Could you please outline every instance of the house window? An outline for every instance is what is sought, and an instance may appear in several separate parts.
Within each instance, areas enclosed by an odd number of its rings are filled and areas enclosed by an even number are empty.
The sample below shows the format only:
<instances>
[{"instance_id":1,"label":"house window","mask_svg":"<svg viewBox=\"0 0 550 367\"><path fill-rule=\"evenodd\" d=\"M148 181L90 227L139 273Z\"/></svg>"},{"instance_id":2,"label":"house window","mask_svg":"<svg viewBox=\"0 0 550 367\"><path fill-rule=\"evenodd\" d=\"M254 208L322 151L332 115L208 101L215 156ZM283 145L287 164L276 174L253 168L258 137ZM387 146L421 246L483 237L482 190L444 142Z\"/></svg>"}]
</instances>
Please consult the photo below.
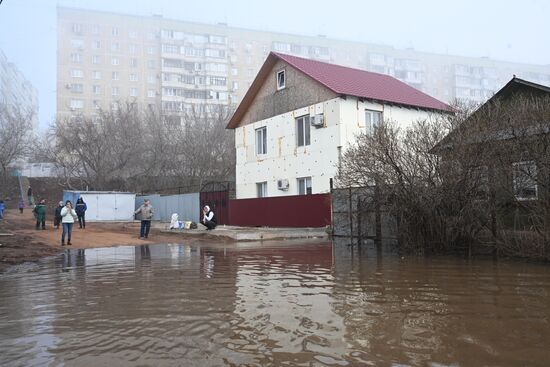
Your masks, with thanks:
<instances>
[{"instance_id":1,"label":"house window","mask_svg":"<svg viewBox=\"0 0 550 367\"><path fill-rule=\"evenodd\" d=\"M535 161L524 161L522 162L513 163L513 188L516 199L521 200L531 200L536 199L538 194L537 179L537 167Z\"/></svg>"},{"instance_id":2,"label":"house window","mask_svg":"<svg viewBox=\"0 0 550 367\"><path fill-rule=\"evenodd\" d=\"M119 58L116 57L112 57L111 60L111 64L117 66L115 65L119 65L119 62L120 64Z\"/></svg>"},{"instance_id":3,"label":"house window","mask_svg":"<svg viewBox=\"0 0 550 367\"><path fill-rule=\"evenodd\" d=\"M80 63L82 59L81 54L79 53L71 53L70 57L72 62L75 63Z\"/></svg>"},{"instance_id":4,"label":"house window","mask_svg":"<svg viewBox=\"0 0 550 367\"><path fill-rule=\"evenodd\" d=\"M92 78L95 79L101 79L101 72L99 71L92 71Z\"/></svg>"},{"instance_id":5,"label":"house window","mask_svg":"<svg viewBox=\"0 0 550 367\"><path fill-rule=\"evenodd\" d=\"M156 94L154 90L148 90L148 94L147 94L149 98L155 98L155 96Z\"/></svg>"},{"instance_id":6,"label":"house window","mask_svg":"<svg viewBox=\"0 0 550 367\"><path fill-rule=\"evenodd\" d=\"M95 64L100 64L101 62L101 57L97 55L93 55L95 56L92 56L92 63Z\"/></svg>"},{"instance_id":7,"label":"house window","mask_svg":"<svg viewBox=\"0 0 550 367\"><path fill-rule=\"evenodd\" d=\"M301 195L310 195L312 194L312 190L311 177L306 177L302 178L298 178L297 180L298 186L298 194Z\"/></svg>"},{"instance_id":8,"label":"house window","mask_svg":"<svg viewBox=\"0 0 550 367\"><path fill-rule=\"evenodd\" d=\"M137 74L132 73L130 74L129 75L129 80L132 81L137 82L139 79Z\"/></svg>"},{"instance_id":9,"label":"house window","mask_svg":"<svg viewBox=\"0 0 550 367\"><path fill-rule=\"evenodd\" d=\"M135 58L131 58L130 61L130 67L137 67L138 65L138 60Z\"/></svg>"},{"instance_id":10,"label":"house window","mask_svg":"<svg viewBox=\"0 0 550 367\"><path fill-rule=\"evenodd\" d=\"M79 69L72 69L71 72L71 76L75 78L82 78L83 76L83 71Z\"/></svg>"},{"instance_id":11,"label":"house window","mask_svg":"<svg viewBox=\"0 0 550 367\"><path fill-rule=\"evenodd\" d=\"M267 182L259 182L261 183L256 183L257 191L257 197L261 198L262 197L267 197Z\"/></svg>"},{"instance_id":12,"label":"house window","mask_svg":"<svg viewBox=\"0 0 550 367\"><path fill-rule=\"evenodd\" d=\"M135 97L139 96L138 95L138 91L137 88L130 88L130 96Z\"/></svg>"},{"instance_id":13,"label":"house window","mask_svg":"<svg viewBox=\"0 0 550 367\"><path fill-rule=\"evenodd\" d=\"M75 83L71 84L71 92L74 93L83 93L83 84L73 84Z\"/></svg>"},{"instance_id":14,"label":"house window","mask_svg":"<svg viewBox=\"0 0 550 367\"><path fill-rule=\"evenodd\" d=\"M84 105L84 104L83 100L74 100L74 99L70 101L70 108L73 109L82 109Z\"/></svg>"},{"instance_id":15,"label":"house window","mask_svg":"<svg viewBox=\"0 0 550 367\"><path fill-rule=\"evenodd\" d=\"M93 41L93 48L96 49L100 49L101 47L101 41L97 40L95 41Z\"/></svg>"},{"instance_id":16,"label":"house window","mask_svg":"<svg viewBox=\"0 0 550 367\"><path fill-rule=\"evenodd\" d=\"M277 90L281 90L285 88L286 86L286 79L285 70L282 70L277 72Z\"/></svg>"},{"instance_id":17,"label":"house window","mask_svg":"<svg viewBox=\"0 0 550 367\"><path fill-rule=\"evenodd\" d=\"M118 36L119 34L119 29L115 27L113 27L112 30L112 36Z\"/></svg>"},{"instance_id":18,"label":"house window","mask_svg":"<svg viewBox=\"0 0 550 367\"><path fill-rule=\"evenodd\" d=\"M256 129L256 154L258 155L263 154L267 154L267 128L265 127L261 127L263 128Z\"/></svg>"},{"instance_id":19,"label":"house window","mask_svg":"<svg viewBox=\"0 0 550 367\"><path fill-rule=\"evenodd\" d=\"M112 73L112 80L119 80L119 73L115 71L113 72Z\"/></svg>"},{"instance_id":20,"label":"house window","mask_svg":"<svg viewBox=\"0 0 550 367\"><path fill-rule=\"evenodd\" d=\"M297 145L300 146L305 146L310 145L310 130L309 115L305 115L296 119L297 135Z\"/></svg>"},{"instance_id":21,"label":"house window","mask_svg":"<svg viewBox=\"0 0 550 367\"><path fill-rule=\"evenodd\" d=\"M93 93L97 95L101 94L101 87L98 85L93 85L92 90L93 88Z\"/></svg>"},{"instance_id":22,"label":"house window","mask_svg":"<svg viewBox=\"0 0 550 367\"><path fill-rule=\"evenodd\" d=\"M118 96L119 94L119 88L117 87L113 87L111 88L112 90L112 96Z\"/></svg>"},{"instance_id":23,"label":"house window","mask_svg":"<svg viewBox=\"0 0 550 367\"><path fill-rule=\"evenodd\" d=\"M370 135L372 135L380 125L382 123L383 119L383 115L381 111L367 110L365 110L365 115L366 133Z\"/></svg>"}]
</instances>

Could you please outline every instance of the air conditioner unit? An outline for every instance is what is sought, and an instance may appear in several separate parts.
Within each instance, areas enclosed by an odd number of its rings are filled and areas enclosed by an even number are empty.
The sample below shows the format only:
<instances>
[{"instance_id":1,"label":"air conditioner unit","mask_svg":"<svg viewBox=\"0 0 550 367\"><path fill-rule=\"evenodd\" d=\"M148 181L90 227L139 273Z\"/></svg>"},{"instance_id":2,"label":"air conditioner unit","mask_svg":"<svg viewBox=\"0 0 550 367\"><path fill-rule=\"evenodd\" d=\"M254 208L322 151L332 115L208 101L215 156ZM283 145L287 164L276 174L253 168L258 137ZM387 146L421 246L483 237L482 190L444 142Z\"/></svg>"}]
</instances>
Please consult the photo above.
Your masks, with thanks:
<instances>
[{"instance_id":1,"label":"air conditioner unit","mask_svg":"<svg viewBox=\"0 0 550 367\"><path fill-rule=\"evenodd\" d=\"M288 179L281 179L277 180L277 188L280 190L287 191L289 188L289 183Z\"/></svg>"},{"instance_id":2,"label":"air conditioner unit","mask_svg":"<svg viewBox=\"0 0 550 367\"><path fill-rule=\"evenodd\" d=\"M320 113L322 114L318 114L310 116L310 125L318 128L326 126L324 124L324 114Z\"/></svg>"}]
</instances>

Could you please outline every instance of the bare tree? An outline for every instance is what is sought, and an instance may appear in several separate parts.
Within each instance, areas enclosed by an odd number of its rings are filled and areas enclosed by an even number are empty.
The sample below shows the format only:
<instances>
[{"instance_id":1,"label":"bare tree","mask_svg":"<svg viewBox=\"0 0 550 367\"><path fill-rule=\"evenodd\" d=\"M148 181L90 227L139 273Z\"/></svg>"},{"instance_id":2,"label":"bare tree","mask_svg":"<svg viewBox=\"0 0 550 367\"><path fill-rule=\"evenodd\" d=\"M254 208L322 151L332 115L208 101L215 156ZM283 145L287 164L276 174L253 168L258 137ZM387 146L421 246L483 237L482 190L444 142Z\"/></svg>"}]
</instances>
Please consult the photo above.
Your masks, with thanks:
<instances>
[{"instance_id":1,"label":"bare tree","mask_svg":"<svg viewBox=\"0 0 550 367\"><path fill-rule=\"evenodd\" d=\"M4 103L0 103L0 167L2 171L2 176L5 177L9 174L9 167L18 160L23 158L29 153L32 142L32 126L33 112L25 110L18 106L8 105Z\"/></svg>"}]
</instances>

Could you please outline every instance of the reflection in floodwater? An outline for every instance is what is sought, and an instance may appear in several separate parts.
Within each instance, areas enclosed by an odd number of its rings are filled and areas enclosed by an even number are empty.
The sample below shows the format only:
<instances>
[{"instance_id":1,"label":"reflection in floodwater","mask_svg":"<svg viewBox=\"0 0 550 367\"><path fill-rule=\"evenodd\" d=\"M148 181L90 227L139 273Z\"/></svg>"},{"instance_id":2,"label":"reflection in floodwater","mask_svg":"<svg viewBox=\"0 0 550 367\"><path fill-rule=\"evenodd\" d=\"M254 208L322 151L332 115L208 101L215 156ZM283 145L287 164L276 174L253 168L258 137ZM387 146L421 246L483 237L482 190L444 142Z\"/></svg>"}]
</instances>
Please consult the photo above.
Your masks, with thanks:
<instances>
[{"instance_id":1,"label":"reflection in floodwater","mask_svg":"<svg viewBox=\"0 0 550 367\"><path fill-rule=\"evenodd\" d=\"M58 258L48 259L32 269L21 269L0 275L0 366L57 365L86 366L95 365L275 366L444 365L546 365L550 357L550 268L543 265L482 260L469 261L455 258L404 258L349 246L333 246L329 243L264 243L257 244L218 246L158 245L82 250L69 249Z\"/></svg>"}]
</instances>

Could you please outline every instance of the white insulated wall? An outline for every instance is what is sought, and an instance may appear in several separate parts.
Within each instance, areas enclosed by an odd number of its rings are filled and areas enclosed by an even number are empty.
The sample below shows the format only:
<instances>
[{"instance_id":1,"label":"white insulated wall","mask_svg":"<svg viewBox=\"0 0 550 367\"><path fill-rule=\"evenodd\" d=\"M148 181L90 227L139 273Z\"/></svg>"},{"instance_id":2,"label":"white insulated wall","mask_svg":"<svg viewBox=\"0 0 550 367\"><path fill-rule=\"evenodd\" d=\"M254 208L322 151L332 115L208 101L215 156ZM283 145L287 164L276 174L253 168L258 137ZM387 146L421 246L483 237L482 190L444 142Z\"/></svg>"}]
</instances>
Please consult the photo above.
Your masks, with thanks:
<instances>
[{"instance_id":1,"label":"white insulated wall","mask_svg":"<svg viewBox=\"0 0 550 367\"><path fill-rule=\"evenodd\" d=\"M361 101L353 97L333 99L236 128L235 133L236 155L236 195L238 199L257 197L257 182L267 182L267 197L294 195L298 194L298 178L311 177L312 183L312 193L328 193L330 189L329 179L336 176L340 151L344 152L359 133L365 130L365 109L382 111L385 120L394 120L403 128L417 120L429 118L431 113L425 111ZM310 146L297 147L296 119L302 115L324 113L325 127L318 128L311 126L310 134L311 142ZM267 154L257 155L255 130L265 126L267 130ZM278 179L288 179L290 188L286 191L277 189Z\"/></svg>"}]
</instances>

